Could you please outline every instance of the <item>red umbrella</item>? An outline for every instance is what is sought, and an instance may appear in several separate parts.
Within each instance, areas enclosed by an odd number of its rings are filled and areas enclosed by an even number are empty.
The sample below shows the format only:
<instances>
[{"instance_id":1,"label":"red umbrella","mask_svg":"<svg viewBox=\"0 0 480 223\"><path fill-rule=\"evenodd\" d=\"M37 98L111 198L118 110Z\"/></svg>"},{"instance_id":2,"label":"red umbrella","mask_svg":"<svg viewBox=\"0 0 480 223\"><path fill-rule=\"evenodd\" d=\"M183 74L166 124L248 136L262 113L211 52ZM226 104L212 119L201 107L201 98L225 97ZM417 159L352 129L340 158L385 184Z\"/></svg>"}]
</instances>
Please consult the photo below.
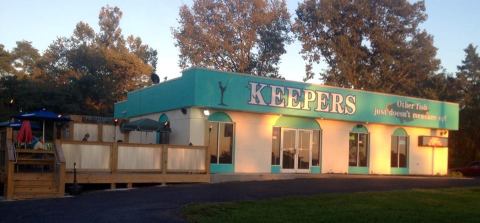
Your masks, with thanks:
<instances>
[{"instance_id":1,"label":"red umbrella","mask_svg":"<svg viewBox=\"0 0 480 223\"><path fill-rule=\"evenodd\" d=\"M20 143L24 142L26 143L30 143L32 140L32 131L30 123L28 120L24 120L22 123L22 124L17 136L17 141Z\"/></svg>"}]
</instances>

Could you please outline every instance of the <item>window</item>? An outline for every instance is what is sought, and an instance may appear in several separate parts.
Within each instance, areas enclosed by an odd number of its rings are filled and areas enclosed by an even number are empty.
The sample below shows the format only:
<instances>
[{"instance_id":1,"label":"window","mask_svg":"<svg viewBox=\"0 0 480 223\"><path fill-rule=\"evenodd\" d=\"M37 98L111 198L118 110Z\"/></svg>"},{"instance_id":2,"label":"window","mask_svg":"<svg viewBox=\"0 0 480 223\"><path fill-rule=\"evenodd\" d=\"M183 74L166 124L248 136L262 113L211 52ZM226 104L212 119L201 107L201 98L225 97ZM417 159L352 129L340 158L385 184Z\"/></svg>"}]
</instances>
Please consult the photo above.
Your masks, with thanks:
<instances>
[{"instance_id":1,"label":"window","mask_svg":"<svg viewBox=\"0 0 480 223\"><path fill-rule=\"evenodd\" d=\"M352 132L351 134L350 132L349 143L349 166L356 167L367 167L368 165L368 149L369 145L368 138L368 133L362 133Z\"/></svg>"},{"instance_id":2,"label":"window","mask_svg":"<svg viewBox=\"0 0 480 223\"><path fill-rule=\"evenodd\" d=\"M408 146L409 142L409 138L405 130L401 128L397 128L399 129L396 129L391 138L391 167L396 168L407 168Z\"/></svg>"},{"instance_id":3,"label":"window","mask_svg":"<svg viewBox=\"0 0 480 223\"><path fill-rule=\"evenodd\" d=\"M313 130L312 143L312 166L320 166L321 154L321 131L319 130Z\"/></svg>"},{"instance_id":4,"label":"window","mask_svg":"<svg viewBox=\"0 0 480 223\"><path fill-rule=\"evenodd\" d=\"M281 134L281 128L279 127L273 127L272 136L272 156L271 165L280 165L280 152Z\"/></svg>"},{"instance_id":5,"label":"window","mask_svg":"<svg viewBox=\"0 0 480 223\"><path fill-rule=\"evenodd\" d=\"M211 159L211 163L220 164L232 164L233 139L234 134L234 130L233 123L214 122L210 122L209 131L209 150Z\"/></svg>"}]
</instances>

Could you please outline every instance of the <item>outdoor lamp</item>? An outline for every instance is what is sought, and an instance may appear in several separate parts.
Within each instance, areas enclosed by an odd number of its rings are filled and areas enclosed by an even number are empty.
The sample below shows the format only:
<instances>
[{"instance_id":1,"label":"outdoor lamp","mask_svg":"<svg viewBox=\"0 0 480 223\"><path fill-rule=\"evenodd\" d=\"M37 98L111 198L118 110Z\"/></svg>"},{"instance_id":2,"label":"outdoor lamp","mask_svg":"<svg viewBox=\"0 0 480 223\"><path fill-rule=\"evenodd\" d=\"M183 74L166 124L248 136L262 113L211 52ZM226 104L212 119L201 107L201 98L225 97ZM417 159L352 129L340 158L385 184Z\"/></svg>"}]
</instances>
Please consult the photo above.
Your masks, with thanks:
<instances>
[{"instance_id":1,"label":"outdoor lamp","mask_svg":"<svg viewBox=\"0 0 480 223\"><path fill-rule=\"evenodd\" d=\"M204 109L206 110L203 110L203 114L206 116L209 116L210 115L210 111L208 109Z\"/></svg>"}]
</instances>

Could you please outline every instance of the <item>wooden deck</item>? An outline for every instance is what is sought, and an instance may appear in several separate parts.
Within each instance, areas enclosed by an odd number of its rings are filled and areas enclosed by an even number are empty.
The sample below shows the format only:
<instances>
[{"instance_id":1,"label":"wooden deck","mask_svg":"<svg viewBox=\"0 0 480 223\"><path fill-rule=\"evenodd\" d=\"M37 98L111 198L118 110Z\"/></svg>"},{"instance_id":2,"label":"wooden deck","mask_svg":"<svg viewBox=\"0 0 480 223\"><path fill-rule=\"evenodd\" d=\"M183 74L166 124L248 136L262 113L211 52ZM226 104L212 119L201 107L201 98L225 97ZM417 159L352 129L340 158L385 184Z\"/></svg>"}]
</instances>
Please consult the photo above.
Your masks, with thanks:
<instances>
[{"instance_id":1,"label":"wooden deck","mask_svg":"<svg viewBox=\"0 0 480 223\"><path fill-rule=\"evenodd\" d=\"M9 141L3 151L6 158L5 165L0 170L0 181L4 183L6 200L64 197L65 189L65 184L73 184L76 177L77 184L110 184L111 188L116 188L117 184L125 184L131 188L133 184L150 183L210 183L209 163L207 147L203 146L192 146L116 143L67 141L56 141L53 151L16 149Z\"/></svg>"},{"instance_id":2,"label":"wooden deck","mask_svg":"<svg viewBox=\"0 0 480 223\"><path fill-rule=\"evenodd\" d=\"M7 141L5 150L6 160L4 168L4 196L8 200L42 198L63 197L65 185L64 181L65 163L56 151L34 150L16 149L11 142Z\"/></svg>"}]
</instances>

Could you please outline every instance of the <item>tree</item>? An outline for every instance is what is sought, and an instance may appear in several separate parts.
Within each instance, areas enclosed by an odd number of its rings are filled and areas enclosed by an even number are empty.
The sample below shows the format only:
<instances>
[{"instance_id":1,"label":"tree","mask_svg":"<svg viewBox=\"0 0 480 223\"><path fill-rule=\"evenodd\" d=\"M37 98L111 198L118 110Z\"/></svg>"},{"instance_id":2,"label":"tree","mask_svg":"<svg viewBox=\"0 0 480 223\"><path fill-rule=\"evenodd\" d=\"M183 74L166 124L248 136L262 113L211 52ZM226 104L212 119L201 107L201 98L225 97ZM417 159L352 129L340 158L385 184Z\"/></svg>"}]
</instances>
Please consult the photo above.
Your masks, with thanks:
<instances>
[{"instance_id":1,"label":"tree","mask_svg":"<svg viewBox=\"0 0 480 223\"><path fill-rule=\"evenodd\" d=\"M477 117L480 112L480 57L477 51L477 47L470 44L465 50L465 58L460 66L458 66L457 79L461 84L457 89L461 92L460 109L460 116L459 131L451 133L451 144L453 148L450 151L452 157L451 162L453 166L461 166L466 164L471 161L480 159L480 139L478 136L478 126L480 126L480 119Z\"/></svg>"},{"instance_id":2,"label":"tree","mask_svg":"<svg viewBox=\"0 0 480 223\"><path fill-rule=\"evenodd\" d=\"M12 74L12 59L11 55L8 51L4 49L4 45L2 44L0 44L0 78Z\"/></svg>"},{"instance_id":3,"label":"tree","mask_svg":"<svg viewBox=\"0 0 480 223\"><path fill-rule=\"evenodd\" d=\"M323 59L329 66L325 73L321 73L321 77L327 84L350 88L356 88L415 96L432 96L427 92L432 91L425 83L439 70L440 62L436 57L436 49L433 45L433 38L425 31L420 29L419 25L426 20L424 1L420 1L412 4L405 0L392 1L388 0L371 1L367 0L357 0L353 1L343 0L306 0L298 6L296 11L297 17L293 26L293 30L296 36L302 43L302 54L307 63L305 80L313 78L312 65L319 62Z\"/></svg>"},{"instance_id":4,"label":"tree","mask_svg":"<svg viewBox=\"0 0 480 223\"><path fill-rule=\"evenodd\" d=\"M60 37L50 45L39 62L45 80L53 80L58 88L66 88L70 90L71 96L85 107L76 113L95 115L111 115L113 111L113 104L117 101L125 99L127 92L149 85L148 78L156 65L157 57L157 51L142 42L140 37L129 36L126 41L119 26L122 13L118 7L107 6L102 8L99 14L99 22L100 30L97 34L87 23L79 22L76 26L71 37Z\"/></svg>"},{"instance_id":5,"label":"tree","mask_svg":"<svg viewBox=\"0 0 480 223\"><path fill-rule=\"evenodd\" d=\"M285 53L285 44L291 43L289 14L284 0L247 0L243 1L211 0L196 0L191 8L184 4L180 9L179 27L173 29L173 34L176 41L176 45L180 50L180 66L184 68L195 66L202 66L227 71L247 73L262 76L281 77L278 73L278 65L280 61L280 56Z\"/></svg>"},{"instance_id":6,"label":"tree","mask_svg":"<svg viewBox=\"0 0 480 223\"><path fill-rule=\"evenodd\" d=\"M123 13L118 7L111 7L107 5L107 6L101 8L99 15L99 20L100 32L97 36L99 43L108 48L113 47L117 47L115 48L121 49L125 47L125 41L121 33L121 29L119 26Z\"/></svg>"},{"instance_id":7,"label":"tree","mask_svg":"<svg viewBox=\"0 0 480 223\"><path fill-rule=\"evenodd\" d=\"M23 40L24 41L17 41L16 46L11 52L13 63L14 73L21 77L31 77L35 76L33 72L38 72L36 65L40 57L39 51L32 46L31 42Z\"/></svg>"}]
</instances>

